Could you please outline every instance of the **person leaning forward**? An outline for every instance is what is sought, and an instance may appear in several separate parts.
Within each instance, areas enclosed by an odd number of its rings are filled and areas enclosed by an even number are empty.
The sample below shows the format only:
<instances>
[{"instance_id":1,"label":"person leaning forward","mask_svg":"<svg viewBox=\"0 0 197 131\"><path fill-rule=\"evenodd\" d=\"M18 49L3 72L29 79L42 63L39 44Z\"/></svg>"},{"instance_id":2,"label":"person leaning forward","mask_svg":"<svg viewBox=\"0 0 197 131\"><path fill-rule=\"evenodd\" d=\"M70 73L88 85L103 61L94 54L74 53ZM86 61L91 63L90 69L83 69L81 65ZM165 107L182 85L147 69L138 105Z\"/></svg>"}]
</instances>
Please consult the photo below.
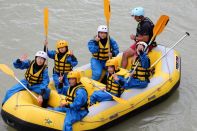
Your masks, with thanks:
<instances>
[{"instance_id":1,"label":"person leaning forward","mask_svg":"<svg viewBox=\"0 0 197 131\"><path fill-rule=\"evenodd\" d=\"M63 131L72 131L72 126L75 122L79 121L85 117L88 113L88 102L87 104L88 98L88 93L83 85L80 81L81 76L79 71L72 71L68 73L67 78L68 78L70 87L69 87L67 91L65 101L66 99L66 103L61 103L60 107L52 108L49 107L48 109L54 110L56 111L65 112L66 114L66 118L65 116L64 122Z\"/></svg>"}]
</instances>

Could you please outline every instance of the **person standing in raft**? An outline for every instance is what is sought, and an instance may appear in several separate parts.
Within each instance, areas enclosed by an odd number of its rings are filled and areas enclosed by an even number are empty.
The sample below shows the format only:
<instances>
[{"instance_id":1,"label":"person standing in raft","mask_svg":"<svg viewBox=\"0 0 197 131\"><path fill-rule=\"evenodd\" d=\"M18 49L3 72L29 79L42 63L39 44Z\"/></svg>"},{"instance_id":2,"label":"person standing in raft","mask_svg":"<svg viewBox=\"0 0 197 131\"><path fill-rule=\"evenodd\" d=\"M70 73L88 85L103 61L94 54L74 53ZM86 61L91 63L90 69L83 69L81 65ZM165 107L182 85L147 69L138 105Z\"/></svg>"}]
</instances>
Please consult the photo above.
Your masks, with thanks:
<instances>
[{"instance_id":1,"label":"person standing in raft","mask_svg":"<svg viewBox=\"0 0 197 131\"><path fill-rule=\"evenodd\" d=\"M148 44L151 39L153 35L153 31L154 25L152 21L149 18L145 17L144 16L144 9L141 7L137 7L131 10L131 15L138 23L138 25L136 31L136 35L131 34L130 37L130 39L135 41L135 43L131 45L129 49L128 49L123 53L122 60L122 68L124 68L126 69L128 62L128 58L133 56L136 55L136 43L140 41L146 42ZM151 51L152 49L152 48L156 47L156 43L154 40L148 48L148 51Z\"/></svg>"},{"instance_id":2,"label":"person standing in raft","mask_svg":"<svg viewBox=\"0 0 197 131\"><path fill-rule=\"evenodd\" d=\"M119 68L118 61L117 59L113 58L114 59L109 59L106 63L107 71L108 69L107 75L107 79L106 88L101 89L103 90L94 91L90 98L90 105L92 105L96 103L98 100L98 102L107 101L113 100L112 96L103 91L104 90L105 90L115 96L120 97L124 90L123 86L125 81L124 79L124 75L126 75L127 71L124 70L126 69ZM117 80L118 78L118 82Z\"/></svg>"},{"instance_id":3,"label":"person standing in raft","mask_svg":"<svg viewBox=\"0 0 197 131\"><path fill-rule=\"evenodd\" d=\"M89 111L88 110L88 103L87 105L88 97L88 93L85 88L80 81L81 76L80 73L81 72L75 71L70 71L67 76L70 86L67 91L65 101L66 99L66 103L61 103L61 105L60 107L52 108L47 108L49 109L57 111L64 112L66 113L66 116L64 120L64 124L63 131L72 131L72 127L73 123L74 123L81 120L82 119L87 115Z\"/></svg>"},{"instance_id":4,"label":"person standing in raft","mask_svg":"<svg viewBox=\"0 0 197 131\"><path fill-rule=\"evenodd\" d=\"M71 70L72 72L73 67L77 65L78 63L77 59L74 55L72 51L68 49L68 42L64 40L58 40L56 44L56 51L54 50L49 50L47 49L48 43L49 42L45 41L44 46L44 51L48 51L47 52L49 58L54 59L53 77L53 80L55 84L56 90L57 90L59 94L65 94L67 89L68 84L69 85L67 77L67 75Z\"/></svg>"},{"instance_id":5,"label":"person standing in raft","mask_svg":"<svg viewBox=\"0 0 197 131\"><path fill-rule=\"evenodd\" d=\"M38 94L39 94L37 100L40 105L43 105L41 106L46 108L50 93L50 89L48 87L49 79L48 72L48 68L46 64L45 66L45 62L47 58L47 54L43 51L38 51L35 56L35 60L32 61L28 60L26 55L24 55L20 58L16 60L15 60L13 64L15 68L23 70L23 69L27 69L25 75L25 79L22 79L21 82L30 90ZM2 105L13 95L18 92L22 90L25 90L23 86L19 83L17 84L7 91L2 103Z\"/></svg>"},{"instance_id":6,"label":"person standing in raft","mask_svg":"<svg viewBox=\"0 0 197 131\"><path fill-rule=\"evenodd\" d=\"M106 25L100 25L97 30L97 36L93 39L88 42L88 46L89 50L92 54L91 63L92 75L92 79L96 80L100 80L102 74L102 70L105 69L105 64L106 62L109 58L117 56L119 52L119 48L118 45L115 40L109 37L109 40L108 37L108 29Z\"/></svg>"}]
</instances>

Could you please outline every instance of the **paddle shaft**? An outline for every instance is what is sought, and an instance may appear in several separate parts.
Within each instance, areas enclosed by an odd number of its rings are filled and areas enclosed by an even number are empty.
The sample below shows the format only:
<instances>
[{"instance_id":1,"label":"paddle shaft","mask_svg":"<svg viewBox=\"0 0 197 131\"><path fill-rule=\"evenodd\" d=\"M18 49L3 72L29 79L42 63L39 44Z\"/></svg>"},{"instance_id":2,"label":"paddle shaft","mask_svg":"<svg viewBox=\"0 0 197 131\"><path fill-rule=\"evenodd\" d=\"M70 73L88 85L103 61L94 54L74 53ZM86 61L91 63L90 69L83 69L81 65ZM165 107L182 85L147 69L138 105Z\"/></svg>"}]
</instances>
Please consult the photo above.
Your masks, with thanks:
<instances>
[{"instance_id":1,"label":"paddle shaft","mask_svg":"<svg viewBox=\"0 0 197 131\"><path fill-rule=\"evenodd\" d=\"M48 8L44 8L44 28L45 38L45 42L48 42ZM46 45L46 54L48 51L48 45Z\"/></svg>"},{"instance_id":2,"label":"paddle shaft","mask_svg":"<svg viewBox=\"0 0 197 131\"><path fill-rule=\"evenodd\" d=\"M107 34L107 38L109 42L109 49L108 53L111 53L110 48L111 50L110 45L109 32L109 24L111 13L110 4L110 0L104 0L104 13L106 20L108 30L106 31L108 31ZM109 55L109 59L112 59L110 57Z\"/></svg>"},{"instance_id":3,"label":"paddle shaft","mask_svg":"<svg viewBox=\"0 0 197 131\"><path fill-rule=\"evenodd\" d=\"M113 97L115 97L117 96L113 95L105 90L103 90L103 91ZM102 90L102 88L101 88L92 82L93 86L97 88ZM120 99L121 98L119 98L119 99ZM117 97L117 98L118 98L118 97Z\"/></svg>"},{"instance_id":4,"label":"paddle shaft","mask_svg":"<svg viewBox=\"0 0 197 131\"><path fill-rule=\"evenodd\" d=\"M108 30L107 34L107 38L109 42L109 52L107 53L111 53L111 47L110 43L109 30L109 23L107 23ZM110 55L109 58L110 59L111 59Z\"/></svg>"},{"instance_id":5,"label":"paddle shaft","mask_svg":"<svg viewBox=\"0 0 197 131\"><path fill-rule=\"evenodd\" d=\"M37 100L39 99L25 86L16 76L14 76L15 80L19 82L31 95Z\"/></svg>"},{"instance_id":6,"label":"paddle shaft","mask_svg":"<svg viewBox=\"0 0 197 131\"><path fill-rule=\"evenodd\" d=\"M44 8L44 26L45 38L47 41L48 31L48 8Z\"/></svg>"},{"instance_id":7,"label":"paddle shaft","mask_svg":"<svg viewBox=\"0 0 197 131\"><path fill-rule=\"evenodd\" d=\"M103 89L101 88L92 82L93 86L101 90ZM103 90L103 91L112 96L113 95L105 90Z\"/></svg>"},{"instance_id":8,"label":"paddle shaft","mask_svg":"<svg viewBox=\"0 0 197 131\"><path fill-rule=\"evenodd\" d=\"M150 68L154 67L157 63L169 53L173 48L177 45L186 37L190 35L187 31L186 34L183 36L172 46L171 47L165 54L158 59L156 60L158 61L156 61L152 64Z\"/></svg>"}]
</instances>

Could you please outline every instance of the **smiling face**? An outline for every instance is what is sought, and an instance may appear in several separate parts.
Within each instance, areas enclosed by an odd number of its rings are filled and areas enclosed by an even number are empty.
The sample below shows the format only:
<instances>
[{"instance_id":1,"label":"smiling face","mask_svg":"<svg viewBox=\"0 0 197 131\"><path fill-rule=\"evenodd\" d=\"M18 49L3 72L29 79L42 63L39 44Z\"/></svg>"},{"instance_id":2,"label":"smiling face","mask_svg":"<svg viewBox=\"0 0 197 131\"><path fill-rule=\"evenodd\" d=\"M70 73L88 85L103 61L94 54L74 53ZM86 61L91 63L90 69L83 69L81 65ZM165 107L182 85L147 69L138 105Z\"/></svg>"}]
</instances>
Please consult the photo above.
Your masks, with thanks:
<instances>
[{"instance_id":1,"label":"smiling face","mask_svg":"<svg viewBox=\"0 0 197 131\"><path fill-rule=\"evenodd\" d=\"M60 47L62 48L58 48L59 52L61 53L65 53L67 51L67 47Z\"/></svg>"},{"instance_id":2,"label":"smiling face","mask_svg":"<svg viewBox=\"0 0 197 131\"><path fill-rule=\"evenodd\" d=\"M108 66L108 68L107 69L109 74L113 74L115 71L115 70L114 66Z\"/></svg>"},{"instance_id":3,"label":"smiling face","mask_svg":"<svg viewBox=\"0 0 197 131\"><path fill-rule=\"evenodd\" d=\"M103 39L107 38L107 33L105 32L99 32L98 35L101 39Z\"/></svg>"},{"instance_id":4,"label":"smiling face","mask_svg":"<svg viewBox=\"0 0 197 131\"><path fill-rule=\"evenodd\" d=\"M77 85L77 79L75 78L69 78L69 83L71 87L72 85L72 87Z\"/></svg>"},{"instance_id":5,"label":"smiling face","mask_svg":"<svg viewBox=\"0 0 197 131\"><path fill-rule=\"evenodd\" d=\"M131 16L138 22L142 21L143 17L144 16Z\"/></svg>"},{"instance_id":6,"label":"smiling face","mask_svg":"<svg viewBox=\"0 0 197 131\"><path fill-rule=\"evenodd\" d=\"M40 66L44 64L45 60L45 59L39 56L36 57L36 62L38 66Z\"/></svg>"}]
</instances>

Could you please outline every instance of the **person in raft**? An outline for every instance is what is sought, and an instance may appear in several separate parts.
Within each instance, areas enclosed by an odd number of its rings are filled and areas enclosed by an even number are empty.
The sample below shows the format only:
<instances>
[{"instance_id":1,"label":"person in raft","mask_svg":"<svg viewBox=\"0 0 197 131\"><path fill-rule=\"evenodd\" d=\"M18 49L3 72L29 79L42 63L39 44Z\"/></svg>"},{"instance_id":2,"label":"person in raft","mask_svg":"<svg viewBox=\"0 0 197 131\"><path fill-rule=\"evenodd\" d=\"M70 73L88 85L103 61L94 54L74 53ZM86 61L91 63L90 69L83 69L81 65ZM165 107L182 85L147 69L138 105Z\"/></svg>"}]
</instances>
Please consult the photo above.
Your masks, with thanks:
<instances>
[{"instance_id":1,"label":"person in raft","mask_svg":"<svg viewBox=\"0 0 197 131\"><path fill-rule=\"evenodd\" d=\"M92 78L94 80L100 80L102 74L102 70L106 68L105 65L106 62L109 58L117 56L119 52L119 48L118 45L115 40L110 37L108 38L108 29L106 25L100 25L97 30L97 34L94 39L93 39L88 42L88 46L89 50L92 54L91 62Z\"/></svg>"},{"instance_id":2,"label":"person in raft","mask_svg":"<svg viewBox=\"0 0 197 131\"><path fill-rule=\"evenodd\" d=\"M48 109L54 110L56 111L65 112L66 114L66 116L64 120L64 124L63 131L72 131L72 124L76 122L81 120L82 119L87 115L89 111L88 110L88 103L87 105L88 98L88 94L85 88L80 81L81 76L79 71L70 71L67 76L69 83L70 86L67 91L65 100L67 101L65 103L61 103L61 105L60 107L52 108L49 107Z\"/></svg>"},{"instance_id":3,"label":"person in raft","mask_svg":"<svg viewBox=\"0 0 197 131\"><path fill-rule=\"evenodd\" d=\"M56 42L56 50L49 50L47 49L48 43L49 42L45 41L44 46L44 51L46 51L48 55L49 58L54 59L53 77L53 79L56 89L57 90L59 94L65 94L67 89L68 84L69 85L67 77L67 75L71 70L72 72L73 67L75 67L78 63L77 58L74 56L73 51L69 50L68 47L68 42L64 40L60 40Z\"/></svg>"},{"instance_id":4,"label":"person in raft","mask_svg":"<svg viewBox=\"0 0 197 131\"><path fill-rule=\"evenodd\" d=\"M108 71L109 75L108 74L106 88L103 89L114 95L118 97L123 93L124 89L137 88L146 88L149 82L150 70L149 71L150 64L150 60L147 55L144 51L147 45L145 42L138 42L136 45L136 50L138 55L135 59L132 65L132 69L134 69L136 65L136 61L139 57L140 63L136 69L132 75L130 79L125 77L126 74L124 72L122 68L117 68L118 66L117 61L116 63L115 59L111 59L106 62L106 66L108 67ZM90 100L90 105L92 105L96 103L97 101L99 102L104 101L108 101L112 100L112 96L106 93L101 90L97 91L96 91L91 95Z\"/></svg>"},{"instance_id":5,"label":"person in raft","mask_svg":"<svg viewBox=\"0 0 197 131\"><path fill-rule=\"evenodd\" d=\"M22 79L21 82L22 83L30 90L38 94L38 98L37 100L40 105L42 105L42 107L47 107L47 103L49 98L50 93L50 89L48 87L49 79L48 72L48 68L45 62L47 59L47 54L43 51L38 51L35 56L35 59L31 61L27 59L27 57L28 56L24 55L20 58L16 60L15 60L13 64L16 69L22 69L20 70L27 69L25 75L25 79ZM18 92L26 89L19 83L17 84L7 91L2 103L2 105L13 95Z\"/></svg>"},{"instance_id":6,"label":"person in raft","mask_svg":"<svg viewBox=\"0 0 197 131\"><path fill-rule=\"evenodd\" d=\"M108 71L106 75L107 75L107 79L106 88L103 88L102 90L94 91L90 98L90 105L92 105L96 103L97 102L108 101L113 100L112 96L105 92L103 90L105 90L115 96L120 97L123 92L125 88L123 86L125 81L124 78L124 74L125 76L127 72L123 71L126 69L119 68L118 61L117 59L113 58L114 59L109 59L106 63L107 71ZM118 82L117 80L118 78Z\"/></svg>"},{"instance_id":7,"label":"person in raft","mask_svg":"<svg viewBox=\"0 0 197 131\"><path fill-rule=\"evenodd\" d=\"M136 31L136 35L131 34L130 37L130 39L135 41L134 44L131 45L130 48L123 52L122 61L122 68L124 68L126 69L128 62L128 58L133 56L136 55L136 43L140 41L146 42L148 44L150 41L153 35L153 31L154 25L152 21L147 17L144 16L144 9L141 7L137 7L131 10L131 15L138 23ZM148 51L151 51L157 45L155 41L153 39L153 41L149 47L148 46Z\"/></svg>"},{"instance_id":8,"label":"person in raft","mask_svg":"<svg viewBox=\"0 0 197 131\"><path fill-rule=\"evenodd\" d=\"M149 82L150 82L149 78L152 74L149 68L150 68L150 60L148 56L144 50L148 46L147 43L141 41L136 44L136 49L137 55L135 55L134 60L132 64L132 69L131 68L130 78L124 79L127 81L124 81L124 85L123 87L127 88L125 89L134 88L143 88L147 87ZM138 62L137 62L139 59L139 63L137 67L136 70L135 68ZM133 71L134 69L135 69L135 71Z\"/></svg>"}]
</instances>

